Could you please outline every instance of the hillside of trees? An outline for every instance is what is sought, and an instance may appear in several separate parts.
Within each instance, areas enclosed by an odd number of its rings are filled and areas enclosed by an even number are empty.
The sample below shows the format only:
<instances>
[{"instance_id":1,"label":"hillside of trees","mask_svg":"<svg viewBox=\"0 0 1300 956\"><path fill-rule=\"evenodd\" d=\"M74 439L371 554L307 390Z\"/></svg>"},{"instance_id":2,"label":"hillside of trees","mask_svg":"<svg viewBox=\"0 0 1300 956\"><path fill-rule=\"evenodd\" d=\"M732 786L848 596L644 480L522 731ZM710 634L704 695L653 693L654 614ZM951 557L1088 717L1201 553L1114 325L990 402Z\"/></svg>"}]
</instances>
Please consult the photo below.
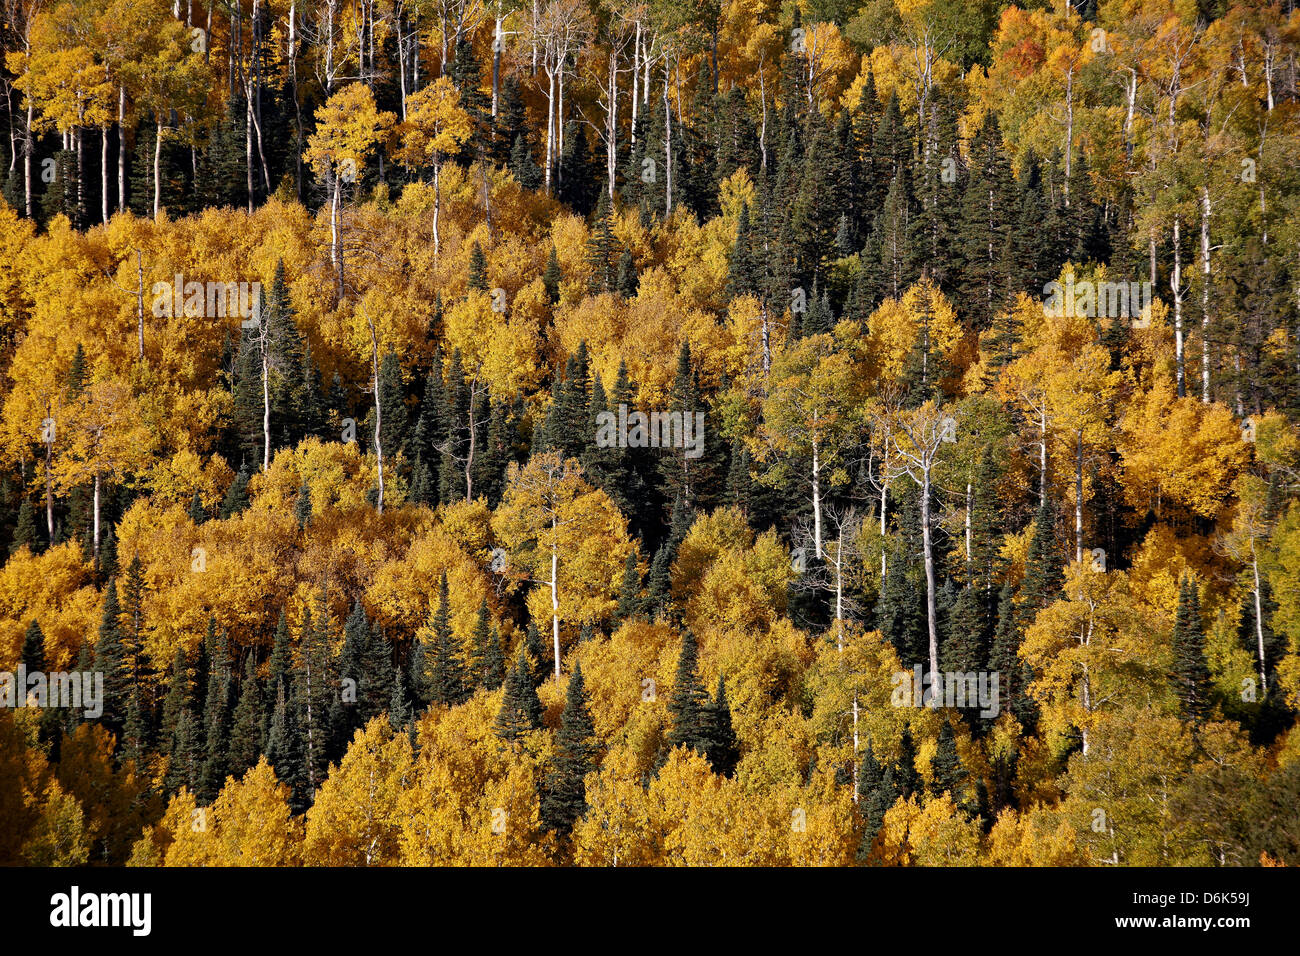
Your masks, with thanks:
<instances>
[{"instance_id":1,"label":"hillside of trees","mask_svg":"<svg viewBox=\"0 0 1300 956\"><path fill-rule=\"evenodd\" d=\"M0 672L102 674L102 713L0 700L0 864L209 865L1300 865L1300 19L1293 0L1060 0L1016 6L988 0L184 0L3 0L0 255ZM993 701L914 699L922 673L997 679ZM673 441L638 440L636 412L678 425Z\"/></svg>"}]
</instances>

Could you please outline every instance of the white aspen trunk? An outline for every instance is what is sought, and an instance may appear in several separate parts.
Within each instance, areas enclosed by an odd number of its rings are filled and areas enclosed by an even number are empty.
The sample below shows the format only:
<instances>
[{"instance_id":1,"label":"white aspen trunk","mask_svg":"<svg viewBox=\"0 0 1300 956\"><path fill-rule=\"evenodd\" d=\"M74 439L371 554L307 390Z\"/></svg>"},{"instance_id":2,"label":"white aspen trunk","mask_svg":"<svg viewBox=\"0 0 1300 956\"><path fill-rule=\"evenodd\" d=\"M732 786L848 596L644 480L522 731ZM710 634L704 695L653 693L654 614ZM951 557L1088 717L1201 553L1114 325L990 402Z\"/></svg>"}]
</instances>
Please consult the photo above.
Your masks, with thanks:
<instances>
[{"instance_id":1,"label":"white aspen trunk","mask_svg":"<svg viewBox=\"0 0 1300 956\"><path fill-rule=\"evenodd\" d=\"M1211 277L1210 242L1210 227L1211 205L1208 185L1204 185L1202 189L1201 206L1201 253L1203 282L1201 300L1201 397L1203 403L1208 404L1210 400L1210 326L1209 297Z\"/></svg>"},{"instance_id":2,"label":"white aspen trunk","mask_svg":"<svg viewBox=\"0 0 1300 956\"><path fill-rule=\"evenodd\" d=\"M264 471L269 468L270 452L270 412L269 389L269 363L270 341L269 328L265 318L261 314L259 306L260 337L262 349L262 379L264 404L263 415L264 447L263 467Z\"/></svg>"},{"instance_id":3,"label":"white aspen trunk","mask_svg":"<svg viewBox=\"0 0 1300 956\"><path fill-rule=\"evenodd\" d=\"M965 539L965 557L968 564L972 560L972 515L973 489L971 481L966 482L966 501L964 525Z\"/></svg>"},{"instance_id":4,"label":"white aspen trunk","mask_svg":"<svg viewBox=\"0 0 1300 956\"><path fill-rule=\"evenodd\" d=\"M154 188L153 207L153 217L156 222L160 213L160 198L161 194L160 179L160 170L161 150L163 135L163 128L160 116L156 128L153 169Z\"/></svg>"},{"instance_id":5,"label":"white aspen trunk","mask_svg":"<svg viewBox=\"0 0 1300 956\"><path fill-rule=\"evenodd\" d=\"M384 463L381 436L382 420L381 379L379 369L377 336L373 321L367 313L367 320L372 341L372 372L374 377L375 411L375 424L374 437L377 461L377 479L378 483L377 506L377 513L383 515L385 486L384 479Z\"/></svg>"},{"instance_id":6,"label":"white aspen trunk","mask_svg":"<svg viewBox=\"0 0 1300 956\"><path fill-rule=\"evenodd\" d=\"M552 629L555 679L558 685L561 678L560 651L560 635L558 589L558 544L554 538L551 549L551 575L550 584L552 611ZM552 528L553 536L557 535L558 519L553 515L552 520Z\"/></svg>"},{"instance_id":7,"label":"white aspen trunk","mask_svg":"<svg viewBox=\"0 0 1300 956\"><path fill-rule=\"evenodd\" d=\"M1251 544L1252 554L1252 568L1254 584L1253 593L1255 609L1255 624L1261 689L1262 695L1267 695L1268 689L1266 670L1266 655L1262 622L1262 609L1261 586L1258 559L1252 538Z\"/></svg>"},{"instance_id":8,"label":"white aspen trunk","mask_svg":"<svg viewBox=\"0 0 1300 956\"><path fill-rule=\"evenodd\" d=\"M100 551L101 529L100 515L101 501L101 474L96 470L93 485L93 558L98 559Z\"/></svg>"},{"instance_id":9,"label":"white aspen trunk","mask_svg":"<svg viewBox=\"0 0 1300 956\"><path fill-rule=\"evenodd\" d=\"M887 511L887 483L882 467L880 499L880 533L882 541L881 546L881 584L883 589L887 570L886 562L887 558L885 543Z\"/></svg>"},{"instance_id":10,"label":"white aspen trunk","mask_svg":"<svg viewBox=\"0 0 1300 956\"><path fill-rule=\"evenodd\" d=\"M127 207L126 182L127 177L125 104L126 100L125 87L119 87L117 120L118 130L118 201L117 205L118 211L124 211Z\"/></svg>"},{"instance_id":11,"label":"white aspen trunk","mask_svg":"<svg viewBox=\"0 0 1300 956\"><path fill-rule=\"evenodd\" d=\"M820 474L821 466L818 443L814 442L812 448L811 482L812 488L812 500L814 516L814 545L816 555L820 560L823 556L822 537L822 515L820 489Z\"/></svg>"},{"instance_id":12,"label":"white aspen trunk","mask_svg":"<svg viewBox=\"0 0 1300 956\"><path fill-rule=\"evenodd\" d=\"M26 216L30 219L34 217L33 194L33 166L34 144L33 124L34 118L34 106L29 102L26 113L24 153L25 203Z\"/></svg>"},{"instance_id":13,"label":"white aspen trunk","mask_svg":"<svg viewBox=\"0 0 1300 956\"><path fill-rule=\"evenodd\" d=\"M52 478L52 442L47 442L45 457L45 499L48 538L52 543L54 539L53 491Z\"/></svg>"},{"instance_id":14,"label":"white aspen trunk","mask_svg":"<svg viewBox=\"0 0 1300 956\"><path fill-rule=\"evenodd\" d=\"M640 54L640 43L641 25L639 19L635 23L634 44L631 73L632 73L631 100L631 117L630 140L631 144L634 148L637 142L636 133L636 125L638 117L639 70Z\"/></svg>"},{"instance_id":15,"label":"white aspen trunk","mask_svg":"<svg viewBox=\"0 0 1300 956\"><path fill-rule=\"evenodd\" d=\"M434 255L436 260L440 250L439 226L440 210L440 163L435 162L434 167L435 203L434 205L433 226L433 233Z\"/></svg>"},{"instance_id":16,"label":"white aspen trunk","mask_svg":"<svg viewBox=\"0 0 1300 956\"><path fill-rule=\"evenodd\" d=\"M1081 428L1077 433L1076 450L1076 493L1075 516L1076 561L1083 562L1083 475L1084 455L1083 432Z\"/></svg>"},{"instance_id":17,"label":"white aspen trunk","mask_svg":"<svg viewBox=\"0 0 1300 956\"><path fill-rule=\"evenodd\" d=\"M921 518L923 537L923 547L926 578L927 624L928 629L930 666L932 681L939 673L935 577L930 516L930 466L928 462L922 465L923 478L921 490Z\"/></svg>"},{"instance_id":18,"label":"white aspen trunk","mask_svg":"<svg viewBox=\"0 0 1300 956\"><path fill-rule=\"evenodd\" d=\"M545 152L544 188L547 194L551 193L553 159L554 151L555 117L555 78L548 66L547 119L547 126Z\"/></svg>"},{"instance_id":19,"label":"white aspen trunk","mask_svg":"<svg viewBox=\"0 0 1300 956\"><path fill-rule=\"evenodd\" d=\"M109 219L109 181L109 133L110 125L106 122L101 127L101 221L107 223Z\"/></svg>"},{"instance_id":20,"label":"white aspen trunk","mask_svg":"<svg viewBox=\"0 0 1300 956\"><path fill-rule=\"evenodd\" d=\"M1040 413L1040 454L1039 458L1040 480L1040 507L1045 507L1047 492L1047 444L1046 417L1045 408Z\"/></svg>"},{"instance_id":21,"label":"white aspen trunk","mask_svg":"<svg viewBox=\"0 0 1300 956\"><path fill-rule=\"evenodd\" d=\"M1180 244L1181 218L1179 214L1175 214L1173 228L1173 246L1174 264L1170 284L1174 299L1175 349L1177 392L1178 397L1184 397L1186 393L1185 370L1185 348L1182 310L1181 257Z\"/></svg>"},{"instance_id":22,"label":"white aspen trunk","mask_svg":"<svg viewBox=\"0 0 1300 956\"><path fill-rule=\"evenodd\" d=\"M665 117L665 220L671 215L672 207L672 133L671 106L669 98L669 84L670 80L669 65L669 58L665 55L664 62L664 75L663 98Z\"/></svg>"}]
</instances>

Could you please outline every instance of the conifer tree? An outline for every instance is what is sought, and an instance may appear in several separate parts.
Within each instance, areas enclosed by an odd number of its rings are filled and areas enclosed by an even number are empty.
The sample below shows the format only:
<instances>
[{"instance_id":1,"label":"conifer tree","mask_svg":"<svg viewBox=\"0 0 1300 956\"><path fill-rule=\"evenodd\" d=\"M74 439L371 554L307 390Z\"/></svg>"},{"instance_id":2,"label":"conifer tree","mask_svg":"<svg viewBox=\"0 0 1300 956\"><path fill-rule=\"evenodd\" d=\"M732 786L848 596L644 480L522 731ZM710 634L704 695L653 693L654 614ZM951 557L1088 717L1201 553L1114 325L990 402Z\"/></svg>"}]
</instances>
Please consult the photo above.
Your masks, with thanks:
<instances>
[{"instance_id":1,"label":"conifer tree","mask_svg":"<svg viewBox=\"0 0 1300 956\"><path fill-rule=\"evenodd\" d=\"M738 742L733 728L729 703L727 699L724 679L720 673L715 696L706 706L706 713L709 737L706 754L714 771L724 776L731 776L739 759Z\"/></svg>"},{"instance_id":2,"label":"conifer tree","mask_svg":"<svg viewBox=\"0 0 1300 956\"><path fill-rule=\"evenodd\" d=\"M517 742L524 733L542 728L542 709L531 674L531 665L525 650L521 647L516 661L506 677L502 703L496 721L496 733L499 738L509 743Z\"/></svg>"},{"instance_id":3,"label":"conifer tree","mask_svg":"<svg viewBox=\"0 0 1300 956\"><path fill-rule=\"evenodd\" d=\"M701 684L697 671L697 660L698 650L695 636L690 629L685 629L673 690L668 706L672 721L667 740L669 747L683 746L697 751L702 755L707 755L711 733L708 695Z\"/></svg>"},{"instance_id":4,"label":"conifer tree","mask_svg":"<svg viewBox=\"0 0 1300 956\"><path fill-rule=\"evenodd\" d=\"M466 677L462 663L454 645L455 641L450 624L449 591L445 571L440 578L438 593L438 608L433 617L431 625L432 653L429 662L429 679L430 701L438 705L454 706L467 700Z\"/></svg>"},{"instance_id":5,"label":"conifer tree","mask_svg":"<svg viewBox=\"0 0 1300 956\"><path fill-rule=\"evenodd\" d=\"M106 588L100 627L94 653L94 670L103 674L103 712L100 721L109 729L120 733L126 718L126 710L134 684L133 675L120 621L120 611L116 579L110 579Z\"/></svg>"},{"instance_id":6,"label":"conifer tree","mask_svg":"<svg viewBox=\"0 0 1300 956\"><path fill-rule=\"evenodd\" d=\"M565 703L555 740L556 752L543 784L540 805L541 817L545 828L567 834L586 809L585 776L596 769L596 749L594 743L594 728L588 709L580 664L576 662L567 689Z\"/></svg>"},{"instance_id":7,"label":"conifer tree","mask_svg":"<svg viewBox=\"0 0 1300 956\"><path fill-rule=\"evenodd\" d=\"M14 535L9 548L9 554L14 554L25 545L34 553L39 552L40 548L36 523L35 511L30 501L24 496L20 505Z\"/></svg>"},{"instance_id":8,"label":"conifer tree","mask_svg":"<svg viewBox=\"0 0 1300 956\"><path fill-rule=\"evenodd\" d=\"M963 795L963 787L967 775L962 765L957 751L955 735L951 723L945 719L940 730L935 752L931 760L932 781L931 786L931 793L938 796L945 792L950 793L955 802L961 803Z\"/></svg>"},{"instance_id":9,"label":"conifer tree","mask_svg":"<svg viewBox=\"0 0 1300 956\"><path fill-rule=\"evenodd\" d=\"M1173 651L1173 669L1171 681L1182 718L1197 724L1201 723L1209 716L1211 681L1205 654L1205 634L1200 615L1198 588L1193 578L1186 575L1180 583L1179 597L1172 639Z\"/></svg>"},{"instance_id":10,"label":"conifer tree","mask_svg":"<svg viewBox=\"0 0 1300 956\"><path fill-rule=\"evenodd\" d=\"M262 696L254 655L250 653L247 658L238 700L234 710L230 733L228 770L233 776L240 777L257 763L262 751L264 718Z\"/></svg>"}]
</instances>

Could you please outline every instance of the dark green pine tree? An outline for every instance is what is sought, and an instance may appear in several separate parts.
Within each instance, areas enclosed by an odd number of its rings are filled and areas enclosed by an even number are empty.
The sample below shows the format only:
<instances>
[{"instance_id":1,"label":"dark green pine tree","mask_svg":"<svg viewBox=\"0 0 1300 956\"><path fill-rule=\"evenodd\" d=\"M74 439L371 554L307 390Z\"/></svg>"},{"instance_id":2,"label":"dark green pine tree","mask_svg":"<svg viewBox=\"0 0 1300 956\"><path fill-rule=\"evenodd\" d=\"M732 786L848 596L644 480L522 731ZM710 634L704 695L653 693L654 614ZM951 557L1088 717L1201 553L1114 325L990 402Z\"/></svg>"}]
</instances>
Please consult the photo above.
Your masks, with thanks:
<instances>
[{"instance_id":1,"label":"dark green pine tree","mask_svg":"<svg viewBox=\"0 0 1300 956\"><path fill-rule=\"evenodd\" d=\"M524 645L530 662L530 677L534 688L541 686L550 672L548 668L548 655L538 627L535 621L530 620L526 629Z\"/></svg>"},{"instance_id":2,"label":"dark green pine tree","mask_svg":"<svg viewBox=\"0 0 1300 956\"><path fill-rule=\"evenodd\" d=\"M396 733L410 728L413 716L408 689L404 673L400 668L395 671L393 690L388 710L391 729Z\"/></svg>"},{"instance_id":3,"label":"dark green pine tree","mask_svg":"<svg viewBox=\"0 0 1300 956\"><path fill-rule=\"evenodd\" d=\"M725 504L736 508L748 519L751 513L754 490L752 475L752 459L748 449L742 441L735 439L732 445L727 476Z\"/></svg>"},{"instance_id":4,"label":"dark green pine tree","mask_svg":"<svg viewBox=\"0 0 1300 956\"><path fill-rule=\"evenodd\" d=\"M531 666L525 649L521 647L516 661L506 677L502 702L496 721L495 732L500 739L509 743L516 743L525 733L542 728L542 709L531 674Z\"/></svg>"},{"instance_id":5,"label":"dark green pine tree","mask_svg":"<svg viewBox=\"0 0 1300 956\"><path fill-rule=\"evenodd\" d=\"M480 604L471 636L472 656L466 679L466 685L471 692L486 685L490 658L502 658L499 644L494 653L492 645L493 637L487 601L484 597Z\"/></svg>"},{"instance_id":6,"label":"dark green pine tree","mask_svg":"<svg viewBox=\"0 0 1300 956\"><path fill-rule=\"evenodd\" d=\"M667 740L669 747L683 746L697 751L702 755L707 755L710 739L709 698L700 681L697 671L698 648L695 636L690 629L686 629L683 635L682 649L680 653L673 690L668 706L672 721Z\"/></svg>"},{"instance_id":7,"label":"dark green pine tree","mask_svg":"<svg viewBox=\"0 0 1300 956\"><path fill-rule=\"evenodd\" d=\"M615 291L625 299L631 299L636 296L639 288L639 273L635 259L630 250L624 249L618 261Z\"/></svg>"},{"instance_id":8,"label":"dark green pine tree","mask_svg":"<svg viewBox=\"0 0 1300 956\"><path fill-rule=\"evenodd\" d=\"M553 305L559 301L562 281L564 277L558 261L556 248L552 244L545 269L542 275L542 279L549 301Z\"/></svg>"},{"instance_id":9,"label":"dark green pine tree","mask_svg":"<svg viewBox=\"0 0 1300 956\"><path fill-rule=\"evenodd\" d=\"M641 577L638 567L639 549L634 547L629 553L625 561L624 571L620 587L616 616L619 623L633 619L643 612L644 606L641 585Z\"/></svg>"},{"instance_id":10,"label":"dark green pine tree","mask_svg":"<svg viewBox=\"0 0 1300 956\"><path fill-rule=\"evenodd\" d=\"M201 497L196 490L189 505L188 515L193 524L200 525L204 523L208 517L203 505Z\"/></svg>"},{"instance_id":11,"label":"dark green pine tree","mask_svg":"<svg viewBox=\"0 0 1300 956\"><path fill-rule=\"evenodd\" d=\"M168 678L167 691L163 699L160 727L160 741L170 749L173 746L181 714L192 706L192 689L187 659L183 646L178 646Z\"/></svg>"},{"instance_id":12,"label":"dark green pine tree","mask_svg":"<svg viewBox=\"0 0 1300 956\"><path fill-rule=\"evenodd\" d=\"M974 586L968 585L961 588L946 618L946 633L941 647L940 660L941 666L945 672L969 672L981 670L988 656L988 650L984 645L985 628L984 607L980 592Z\"/></svg>"},{"instance_id":13,"label":"dark green pine tree","mask_svg":"<svg viewBox=\"0 0 1300 956\"><path fill-rule=\"evenodd\" d=\"M287 682L291 677L293 661L290 633L285 610L282 607L273 639L272 650L268 663L268 674L267 689L273 689L283 680Z\"/></svg>"},{"instance_id":14,"label":"dark green pine tree","mask_svg":"<svg viewBox=\"0 0 1300 956\"><path fill-rule=\"evenodd\" d=\"M263 697L254 654L250 653L247 658L238 698L233 714L228 751L229 757L228 772L238 779L256 764L261 754L264 734Z\"/></svg>"},{"instance_id":15,"label":"dark green pine tree","mask_svg":"<svg viewBox=\"0 0 1300 956\"><path fill-rule=\"evenodd\" d=\"M203 761L202 731L191 710L187 707L180 712L170 746L168 767L164 782L164 789L168 792L175 792L183 786L196 793L199 787Z\"/></svg>"},{"instance_id":16,"label":"dark green pine tree","mask_svg":"<svg viewBox=\"0 0 1300 956\"><path fill-rule=\"evenodd\" d=\"M386 462L394 460L399 453L407 449L409 426L408 412L405 400L406 388L400 362L396 354L390 350L384 357L380 367L381 394L380 405L382 424L380 431L380 438ZM373 421L368 432L373 435Z\"/></svg>"},{"instance_id":17,"label":"dark green pine tree","mask_svg":"<svg viewBox=\"0 0 1300 956\"><path fill-rule=\"evenodd\" d=\"M19 507L17 521L13 537L9 549L11 555L15 553L21 548L25 546L34 553L41 551L36 522L35 510L30 500L24 497Z\"/></svg>"},{"instance_id":18,"label":"dark green pine tree","mask_svg":"<svg viewBox=\"0 0 1300 956\"><path fill-rule=\"evenodd\" d=\"M921 778L915 767L916 750L910 727L905 727L900 740L899 757L895 770L895 777L900 796L906 800L915 793L920 793L922 786Z\"/></svg>"},{"instance_id":19,"label":"dark green pine tree","mask_svg":"<svg viewBox=\"0 0 1300 956\"><path fill-rule=\"evenodd\" d=\"M240 513L247 508L250 502L247 487L250 475L246 467L238 472L226 492L219 511L220 520L226 520Z\"/></svg>"},{"instance_id":20,"label":"dark green pine tree","mask_svg":"<svg viewBox=\"0 0 1300 956\"><path fill-rule=\"evenodd\" d=\"M45 668L45 640L44 635L37 621L33 619L26 630L21 650L21 662L29 673L44 672Z\"/></svg>"},{"instance_id":21,"label":"dark green pine tree","mask_svg":"<svg viewBox=\"0 0 1300 956\"><path fill-rule=\"evenodd\" d=\"M299 660L289 690L289 706L292 712L293 723L301 737L302 770L305 792L311 794L323 782L328 764L329 743L332 737L331 716L332 704L341 697L330 650L333 643L328 603L323 589L317 599L315 614L310 607L304 608L299 641Z\"/></svg>"},{"instance_id":22,"label":"dark green pine tree","mask_svg":"<svg viewBox=\"0 0 1300 956\"><path fill-rule=\"evenodd\" d=\"M524 136L519 134L514 140L508 165L517 182L525 189L535 190L540 188L543 182L543 172L533 158L532 150Z\"/></svg>"},{"instance_id":23,"label":"dark green pine tree","mask_svg":"<svg viewBox=\"0 0 1300 956\"><path fill-rule=\"evenodd\" d=\"M1037 513L1033 531L1026 557L1025 574L1021 590L1021 613L1026 624L1032 621L1037 612L1059 598L1064 579L1064 557L1055 532L1055 514L1049 494L1044 499Z\"/></svg>"},{"instance_id":24,"label":"dark green pine tree","mask_svg":"<svg viewBox=\"0 0 1300 956\"><path fill-rule=\"evenodd\" d=\"M456 647L450 624L449 591L445 571L440 578L438 594L438 607L432 619L431 652L426 651L426 656L429 660L429 681L430 701L437 705L455 706L468 699L465 671Z\"/></svg>"},{"instance_id":25,"label":"dark green pine tree","mask_svg":"<svg viewBox=\"0 0 1300 956\"><path fill-rule=\"evenodd\" d=\"M945 792L950 793L954 801L959 804L964 800L964 787L967 774L960 760L956 745L955 733L950 722L945 720L941 728L936 746L936 750L931 760L932 780L930 789L933 795L938 796Z\"/></svg>"},{"instance_id":26,"label":"dark green pine tree","mask_svg":"<svg viewBox=\"0 0 1300 956\"><path fill-rule=\"evenodd\" d=\"M133 672L120 621L120 610L116 579L110 579L106 588L100 625L94 655L94 670L103 674L103 712L100 719L102 724L116 734L121 732L125 722L128 703L134 688Z\"/></svg>"},{"instance_id":27,"label":"dark green pine tree","mask_svg":"<svg viewBox=\"0 0 1300 956\"><path fill-rule=\"evenodd\" d=\"M724 776L732 776L739 758L739 747L732 723L731 710L727 699L724 679L720 673L714 699L706 705L706 717L709 737L706 751L706 755L714 771Z\"/></svg>"},{"instance_id":28,"label":"dark green pine tree","mask_svg":"<svg viewBox=\"0 0 1300 956\"><path fill-rule=\"evenodd\" d=\"M597 768L594 728L589 712L579 663L575 663L568 686L565 703L555 741L555 754L543 783L540 804L540 815L546 829L567 834L586 810L585 776Z\"/></svg>"},{"instance_id":29,"label":"dark green pine tree","mask_svg":"<svg viewBox=\"0 0 1300 956\"><path fill-rule=\"evenodd\" d=\"M901 795L893 768L878 761L871 745L868 741L859 769L858 784L858 807L863 819L863 828L857 858L863 862L867 860L874 842L883 825L885 815Z\"/></svg>"},{"instance_id":30,"label":"dark green pine tree","mask_svg":"<svg viewBox=\"0 0 1300 956\"><path fill-rule=\"evenodd\" d=\"M206 644L207 674L203 724L204 751L198 786L198 795L205 803L215 799L223 785L229 770L230 715L233 679L232 681L227 639L224 632L218 632L210 619L209 634Z\"/></svg>"},{"instance_id":31,"label":"dark green pine tree","mask_svg":"<svg viewBox=\"0 0 1300 956\"><path fill-rule=\"evenodd\" d=\"M476 240L471 247L468 264L467 287L470 291L488 292L487 264L485 254L480 244Z\"/></svg>"},{"instance_id":32,"label":"dark green pine tree","mask_svg":"<svg viewBox=\"0 0 1300 956\"><path fill-rule=\"evenodd\" d=\"M312 515L312 504L309 486L304 479L298 491L295 506L295 518L299 528L305 530L309 525Z\"/></svg>"},{"instance_id":33,"label":"dark green pine tree","mask_svg":"<svg viewBox=\"0 0 1300 956\"><path fill-rule=\"evenodd\" d=\"M266 758L279 780L290 788L290 805L294 812L301 812L307 804L302 746L289 696L286 678L275 682L276 691L265 746Z\"/></svg>"},{"instance_id":34,"label":"dark green pine tree","mask_svg":"<svg viewBox=\"0 0 1300 956\"><path fill-rule=\"evenodd\" d=\"M1200 614L1198 587L1192 577L1186 575L1181 582L1172 640L1173 650L1173 668L1171 682L1179 707L1180 714L1184 719L1199 725L1207 719L1210 709L1211 678L1205 655L1205 634Z\"/></svg>"},{"instance_id":35,"label":"dark green pine tree","mask_svg":"<svg viewBox=\"0 0 1300 956\"><path fill-rule=\"evenodd\" d=\"M1033 676L1028 665L1021 661L1019 654L1022 638L1019 614L1016 607L1012 586L1009 582L1002 585L997 608L997 622L989 662L989 670L999 676L1000 698L1008 702L1016 718L1027 727L1033 726L1036 716L1036 705L1027 691Z\"/></svg>"},{"instance_id":36,"label":"dark green pine tree","mask_svg":"<svg viewBox=\"0 0 1300 956\"><path fill-rule=\"evenodd\" d=\"M660 448L659 465L663 500L672 508L679 501L687 514L692 514L706 503L718 474L716 441L710 428L696 428L697 415L705 412L697 374L693 368L689 345L684 341L679 352L674 383L669 395L668 410L671 415L680 415L684 429L689 417L692 441L674 441L674 447Z\"/></svg>"},{"instance_id":37,"label":"dark green pine tree","mask_svg":"<svg viewBox=\"0 0 1300 956\"><path fill-rule=\"evenodd\" d=\"M589 287L590 292L594 295L615 290L617 279L618 245L613 233L613 211L606 192L602 190L596 212L596 217L586 249L586 260L592 271Z\"/></svg>"}]
</instances>

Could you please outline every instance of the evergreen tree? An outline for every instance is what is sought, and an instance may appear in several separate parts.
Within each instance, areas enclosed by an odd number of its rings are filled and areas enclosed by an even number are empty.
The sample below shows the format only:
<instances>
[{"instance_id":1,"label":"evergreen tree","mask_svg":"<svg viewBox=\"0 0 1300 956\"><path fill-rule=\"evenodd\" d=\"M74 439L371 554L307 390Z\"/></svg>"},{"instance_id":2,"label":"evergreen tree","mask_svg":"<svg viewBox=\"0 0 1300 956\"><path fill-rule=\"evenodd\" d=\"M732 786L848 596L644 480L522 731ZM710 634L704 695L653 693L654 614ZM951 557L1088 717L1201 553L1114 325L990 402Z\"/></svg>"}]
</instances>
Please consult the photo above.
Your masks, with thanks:
<instances>
[{"instance_id":1,"label":"evergreen tree","mask_svg":"<svg viewBox=\"0 0 1300 956\"><path fill-rule=\"evenodd\" d=\"M264 718L261 688L254 655L250 653L247 658L238 700L234 710L230 734L228 771L232 776L241 777L256 764L261 754L264 734Z\"/></svg>"},{"instance_id":2,"label":"evergreen tree","mask_svg":"<svg viewBox=\"0 0 1300 956\"><path fill-rule=\"evenodd\" d=\"M111 579L106 587L100 626L94 654L94 670L103 674L103 712L100 721L110 730L120 733L125 721L127 707L134 685L134 679L120 621L120 611L116 579Z\"/></svg>"},{"instance_id":3,"label":"evergreen tree","mask_svg":"<svg viewBox=\"0 0 1300 956\"><path fill-rule=\"evenodd\" d=\"M450 623L449 593L446 575L444 571L440 578L438 594L438 607L431 622L432 642L429 678L430 699L432 703L447 706L455 706L468 698L465 672L456 649Z\"/></svg>"},{"instance_id":4,"label":"evergreen tree","mask_svg":"<svg viewBox=\"0 0 1300 956\"><path fill-rule=\"evenodd\" d=\"M931 760L932 779L930 792L937 797L946 791L951 794L955 802L960 803L963 797L963 789L967 774L961 763L957 750L954 730L950 722L945 719L940 730L935 753Z\"/></svg>"},{"instance_id":5,"label":"evergreen tree","mask_svg":"<svg viewBox=\"0 0 1300 956\"><path fill-rule=\"evenodd\" d=\"M709 698L700 681L697 671L697 642L691 629L686 629L683 635L682 649L680 653L673 690L668 707L673 722L667 738L669 747L685 746L707 756L711 734L709 706Z\"/></svg>"},{"instance_id":6,"label":"evergreen tree","mask_svg":"<svg viewBox=\"0 0 1300 956\"><path fill-rule=\"evenodd\" d=\"M509 743L517 742L523 734L542 727L542 709L531 674L530 662L522 646L517 659L506 678L502 703L496 722L496 733L499 738Z\"/></svg>"},{"instance_id":7,"label":"evergreen tree","mask_svg":"<svg viewBox=\"0 0 1300 956\"><path fill-rule=\"evenodd\" d=\"M250 502L247 487L250 475L246 468L241 468L228 488L220 507L219 516L220 520L226 520L240 513L247 508Z\"/></svg>"},{"instance_id":8,"label":"evergreen tree","mask_svg":"<svg viewBox=\"0 0 1300 956\"><path fill-rule=\"evenodd\" d=\"M468 266L467 288L472 291L487 292L488 286L486 257L480 244L475 240L470 251Z\"/></svg>"},{"instance_id":9,"label":"evergreen tree","mask_svg":"<svg viewBox=\"0 0 1300 956\"><path fill-rule=\"evenodd\" d=\"M738 743L732 724L730 707L726 695L724 679L720 673L714 700L706 704L706 719L708 730L708 738L706 754L714 771L724 776L731 776L739 759Z\"/></svg>"},{"instance_id":10,"label":"evergreen tree","mask_svg":"<svg viewBox=\"0 0 1300 956\"><path fill-rule=\"evenodd\" d=\"M29 500L24 496L20 505L14 535L8 551L12 555L25 546L34 553L39 552L40 548L34 508Z\"/></svg>"},{"instance_id":11,"label":"evergreen tree","mask_svg":"<svg viewBox=\"0 0 1300 956\"><path fill-rule=\"evenodd\" d=\"M543 784L540 805L541 818L547 829L567 834L586 809L585 776L597 768L593 724L589 713L579 661L575 664L568 686L565 703L555 741L556 752Z\"/></svg>"},{"instance_id":12,"label":"evergreen tree","mask_svg":"<svg viewBox=\"0 0 1300 956\"><path fill-rule=\"evenodd\" d=\"M1205 655L1205 634L1200 615L1198 587L1190 576L1185 576L1180 583L1179 597L1172 639L1173 651L1173 669L1171 681L1181 715L1186 720L1200 725L1209 715L1211 679Z\"/></svg>"}]
</instances>

